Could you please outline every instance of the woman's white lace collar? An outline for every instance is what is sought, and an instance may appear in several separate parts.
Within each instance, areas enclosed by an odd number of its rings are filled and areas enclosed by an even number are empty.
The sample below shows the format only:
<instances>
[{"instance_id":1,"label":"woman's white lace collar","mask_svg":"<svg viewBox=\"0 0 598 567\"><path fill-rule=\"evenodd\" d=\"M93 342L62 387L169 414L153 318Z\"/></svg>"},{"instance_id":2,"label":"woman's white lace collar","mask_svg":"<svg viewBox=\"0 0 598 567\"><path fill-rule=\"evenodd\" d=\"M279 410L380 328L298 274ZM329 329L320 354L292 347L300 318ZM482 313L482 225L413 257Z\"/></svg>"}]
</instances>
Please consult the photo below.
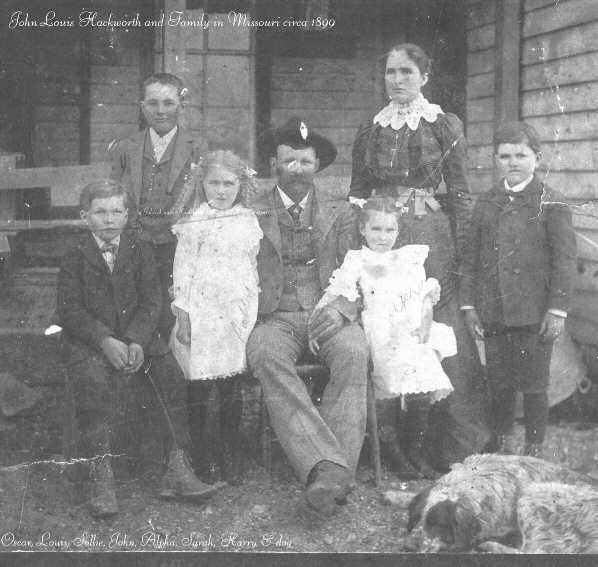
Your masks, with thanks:
<instances>
[{"instance_id":1,"label":"woman's white lace collar","mask_svg":"<svg viewBox=\"0 0 598 567\"><path fill-rule=\"evenodd\" d=\"M391 126L394 130L398 130L407 124L410 129L414 131L418 128L420 120L422 117L428 122L432 123L436 121L438 115L444 113L440 106L429 102L421 93L414 101L405 105L392 101L377 114L373 119L373 123L379 124L383 127Z\"/></svg>"}]
</instances>

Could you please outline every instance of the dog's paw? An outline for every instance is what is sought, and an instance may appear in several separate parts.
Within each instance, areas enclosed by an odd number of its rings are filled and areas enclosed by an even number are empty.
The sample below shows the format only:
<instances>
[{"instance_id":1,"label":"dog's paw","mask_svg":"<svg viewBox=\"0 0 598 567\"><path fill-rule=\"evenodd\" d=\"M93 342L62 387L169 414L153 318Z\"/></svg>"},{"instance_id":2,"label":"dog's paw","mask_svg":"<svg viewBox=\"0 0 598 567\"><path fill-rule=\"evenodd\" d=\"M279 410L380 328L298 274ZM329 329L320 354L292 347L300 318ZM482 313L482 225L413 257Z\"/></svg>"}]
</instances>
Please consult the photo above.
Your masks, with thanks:
<instances>
[{"instance_id":1,"label":"dog's paw","mask_svg":"<svg viewBox=\"0 0 598 567\"><path fill-rule=\"evenodd\" d=\"M482 552L489 553L501 554L514 553L519 553L519 550L515 548L507 546L495 541L485 541L477 546L477 550Z\"/></svg>"}]
</instances>

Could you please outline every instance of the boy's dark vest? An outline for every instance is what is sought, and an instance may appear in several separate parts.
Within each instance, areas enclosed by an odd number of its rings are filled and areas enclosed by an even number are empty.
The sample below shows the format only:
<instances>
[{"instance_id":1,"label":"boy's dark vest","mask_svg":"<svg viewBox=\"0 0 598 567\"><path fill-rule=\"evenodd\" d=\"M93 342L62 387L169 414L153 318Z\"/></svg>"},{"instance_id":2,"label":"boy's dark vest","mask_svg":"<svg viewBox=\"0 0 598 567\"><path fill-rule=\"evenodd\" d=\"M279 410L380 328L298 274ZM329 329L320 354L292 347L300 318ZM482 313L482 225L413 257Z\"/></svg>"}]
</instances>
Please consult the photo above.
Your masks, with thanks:
<instances>
[{"instance_id":1,"label":"boy's dark vest","mask_svg":"<svg viewBox=\"0 0 598 567\"><path fill-rule=\"evenodd\" d=\"M145 139L142 166L142 181L139 205L140 211L140 222L153 243L162 243L174 241L174 237L171 233L170 229L172 221L167 213L174 204L174 198L172 193L167 192L169 179L177 134L172 139L159 162L155 161L153 147L148 129Z\"/></svg>"}]
</instances>

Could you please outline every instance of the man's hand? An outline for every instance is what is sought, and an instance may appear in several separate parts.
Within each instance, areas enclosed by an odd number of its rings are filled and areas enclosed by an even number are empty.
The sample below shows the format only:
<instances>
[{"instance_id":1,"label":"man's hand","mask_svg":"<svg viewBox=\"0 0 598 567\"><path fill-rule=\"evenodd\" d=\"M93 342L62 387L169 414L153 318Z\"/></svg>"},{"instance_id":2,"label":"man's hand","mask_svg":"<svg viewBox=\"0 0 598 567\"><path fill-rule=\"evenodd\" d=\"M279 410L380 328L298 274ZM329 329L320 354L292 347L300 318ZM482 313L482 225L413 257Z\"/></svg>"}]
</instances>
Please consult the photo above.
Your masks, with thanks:
<instances>
[{"instance_id":1,"label":"man's hand","mask_svg":"<svg viewBox=\"0 0 598 567\"><path fill-rule=\"evenodd\" d=\"M309 329L309 340L320 344L326 341L343 328L344 324L344 320L342 314L338 311L330 307L324 307L316 312L312 312L308 323Z\"/></svg>"},{"instance_id":2,"label":"man's hand","mask_svg":"<svg viewBox=\"0 0 598 567\"><path fill-rule=\"evenodd\" d=\"M127 344L113 337L106 337L101 342L100 346L104 354L112 365L112 366L118 370L122 370L129 366L129 348Z\"/></svg>"},{"instance_id":3,"label":"man's hand","mask_svg":"<svg viewBox=\"0 0 598 567\"><path fill-rule=\"evenodd\" d=\"M539 333L542 338L543 342L552 342L562 333L565 323L565 318L561 317L549 312L548 311L545 315L540 328Z\"/></svg>"},{"instance_id":4,"label":"man's hand","mask_svg":"<svg viewBox=\"0 0 598 567\"><path fill-rule=\"evenodd\" d=\"M125 369L126 373L133 373L137 372L142 365L144 361L144 355L143 348L139 344L135 343L130 343L128 347L129 352L128 363Z\"/></svg>"},{"instance_id":5,"label":"man's hand","mask_svg":"<svg viewBox=\"0 0 598 567\"><path fill-rule=\"evenodd\" d=\"M464 318L466 327L471 337L475 340L480 340L484 338L484 331L481 322L475 309L468 309L464 311Z\"/></svg>"}]
</instances>

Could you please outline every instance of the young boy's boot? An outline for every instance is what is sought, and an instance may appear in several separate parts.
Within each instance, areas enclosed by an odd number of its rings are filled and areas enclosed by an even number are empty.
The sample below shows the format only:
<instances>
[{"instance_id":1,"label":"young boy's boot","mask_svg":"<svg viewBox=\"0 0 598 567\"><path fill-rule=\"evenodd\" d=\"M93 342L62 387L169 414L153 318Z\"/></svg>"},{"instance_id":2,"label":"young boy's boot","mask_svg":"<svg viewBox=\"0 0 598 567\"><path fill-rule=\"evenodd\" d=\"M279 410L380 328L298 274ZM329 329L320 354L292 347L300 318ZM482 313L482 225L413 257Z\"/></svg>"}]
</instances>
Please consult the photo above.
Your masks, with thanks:
<instances>
[{"instance_id":1,"label":"young boy's boot","mask_svg":"<svg viewBox=\"0 0 598 567\"><path fill-rule=\"evenodd\" d=\"M162 481L162 489L159 495L163 498L172 499L203 500L208 498L217 492L219 486L205 484L195 476L188 457L182 449L175 449L170 452L168 467Z\"/></svg>"},{"instance_id":2,"label":"young boy's boot","mask_svg":"<svg viewBox=\"0 0 598 567\"><path fill-rule=\"evenodd\" d=\"M115 485L113 472L108 457L92 461L90 467L91 490L90 507L91 515L95 518L104 518L113 516L118 513L118 505L115 490Z\"/></svg>"}]
</instances>

